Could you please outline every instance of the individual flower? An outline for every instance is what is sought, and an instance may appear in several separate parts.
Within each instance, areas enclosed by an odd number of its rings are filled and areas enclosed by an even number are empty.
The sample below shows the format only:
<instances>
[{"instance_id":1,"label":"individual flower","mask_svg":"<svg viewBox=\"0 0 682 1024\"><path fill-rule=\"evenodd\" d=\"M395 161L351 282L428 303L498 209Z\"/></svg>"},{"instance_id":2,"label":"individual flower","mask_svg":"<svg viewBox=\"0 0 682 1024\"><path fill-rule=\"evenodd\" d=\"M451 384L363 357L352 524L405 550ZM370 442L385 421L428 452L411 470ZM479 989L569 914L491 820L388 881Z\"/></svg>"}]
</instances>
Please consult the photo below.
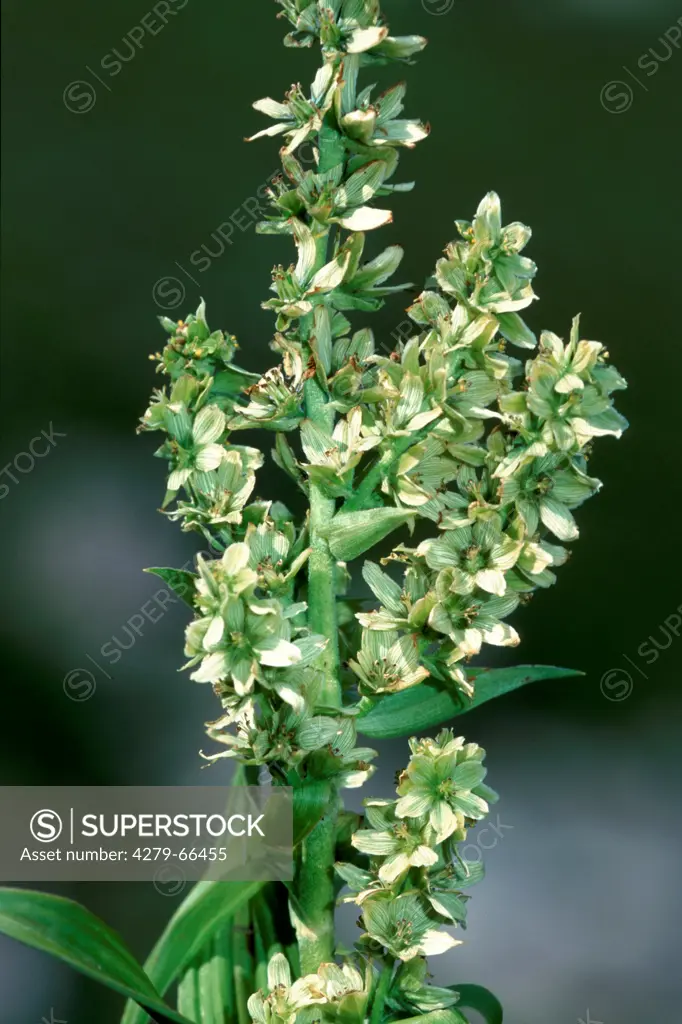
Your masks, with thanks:
<instances>
[{"instance_id":1,"label":"individual flower","mask_svg":"<svg viewBox=\"0 0 682 1024\"><path fill-rule=\"evenodd\" d=\"M482 763L486 751L472 743L466 744L463 737L455 738L451 730L443 730L435 740L409 740L413 753L407 769L402 773L398 789L399 799L396 808L396 816L410 818L427 816L439 843L458 831L464 838L468 820L478 821L485 816L489 809L488 800L495 799L495 793L482 784L487 772Z\"/></svg>"},{"instance_id":2,"label":"individual flower","mask_svg":"<svg viewBox=\"0 0 682 1024\"><path fill-rule=\"evenodd\" d=\"M402 83L385 92L373 102L371 98L371 89L365 90L362 95L362 101L357 108L342 112L341 127L348 136L363 146L370 147L402 146L411 148L428 136L430 128L418 120L401 118L397 116L402 112L405 87Z\"/></svg>"},{"instance_id":3,"label":"individual flower","mask_svg":"<svg viewBox=\"0 0 682 1024\"><path fill-rule=\"evenodd\" d=\"M397 504L417 509L421 515L437 521L440 513L448 507L443 495L449 482L456 479L460 465L452 458L444 441L436 435L430 435L406 451L399 459L396 467L394 479L387 480L385 489L391 493Z\"/></svg>"},{"instance_id":4,"label":"individual flower","mask_svg":"<svg viewBox=\"0 0 682 1024\"><path fill-rule=\"evenodd\" d=\"M368 936L388 949L391 954L404 962L419 956L438 955L462 943L448 933L434 926L435 921L426 911L418 894L409 892L396 896L390 892L380 892L365 899L362 905L362 920Z\"/></svg>"},{"instance_id":5,"label":"individual flower","mask_svg":"<svg viewBox=\"0 0 682 1024\"><path fill-rule=\"evenodd\" d=\"M365 628L362 634L361 648L357 654L357 660L349 660L349 666L360 680L360 692L366 695L397 692L417 685L429 676L429 670L420 664L416 638L414 634L399 635L396 631L382 632Z\"/></svg>"},{"instance_id":6,"label":"individual flower","mask_svg":"<svg viewBox=\"0 0 682 1024\"><path fill-rule=\"evenodd\" d=\"M318 970L319 987L326 997L328 1003L342 1002L349 995L362 992L365 987L362 975L355 967L348 963L340 965L333 963L323 963Z\"/></svg>"},{"instance_id":7,"label":"individual flower","mask_svg":"<svg viewBox=\"0 0 682 1024\"><path fill-rule=\"evenodd\" d=\"M436 578L434 589L436 599L428 616L428 626L436 632L447 635L463 657L470 657L479 653L484 642L496 646L516 646L520 641L517 632L503 620L517 608L519 598L513 593L506 591L503 596L478 596L459 593L462 576L452 568L440 570Z\"/></svg>"},{"instance_id":8,"label":"individual flower","mask_svg":"<svg viewBox=\"0 0 682 1024\"><path fill-rule=\"evenodd\" d=\"M571 511L596 493L601 487L600 481L590 477L577 465L575 460L570 460L562 453L553 453L540 458L536 458L503 480L500 505L505 509L512 505L531 537L537 532L540 522L563 541L577 539L578 529Z\"/></svg>"},{"instance_id":9,"label":"individual flower","mask_svg":"<svg viewBox=\"0 0 682 1024\"><path fill-rule=\"evenodd\" d=\"M304 416L301 410L302 396L302 385L300 379L291 379L282 367L274 367L261 377L259 381L246 389L245 394L249 400L247 405L235 404L233 414L228 424L230 430L251 429L258 427L281 431L293 430Z\"/></svg>"},{"instance_id":10,"label":"individual flower","mask_svg":"<svg viewBox=\"0 0 682 1024\"><path fill-rule=\"evenodd\" d=\"M265 520L257 525L252 522L248 524L244 539L249 549L249 566L257 572L259 581L263 588L272 595L286 594L290 591L292 582L306 563L310 553L310 547L304 547L302 542L306 539L305 530L297 539L291 520L287 521L280 530L274 520L268 516ZM300 603L288 608L288 617L294 617L305 609L305 605Z\"/></svg>"},{"instance_id":11,"label":"individual flower","mask_svg":"<svg viewBox=\"0 0 682 1024\"><path fill-rule=\"evenodd\" d=\"M311 483L325 487L330 494L347 495L352 493L353 472L361 460L363 453L369 446L361 436L362 414L360 407L356 407L339 420L330 436L309 420L305 420L301 427L301 443L307 462L301 464Z\"/></svg>"},{"instance_id":12,"label":"individual flower","mask_svg":"<svg viewBox=\"0 0 682 1024\"><path fill-rule=\"evenodd\" d=\"M310 90L310 100L305 96L300 85L294 85L286 95L284 104L268 97L257 101L252 105L258 111L276 120L275 124L258 132L246 141L251 141L268 136L285 135L288 141L284 154L292 154L311 134L320 130L325 114L330 107L338 84L334 66L326 63L317 73Z\"/></svg>"},{"instance_id":13,"label":"individual flower","mask_svg":"<svg viewBox=\"0 0 682 1024\"><path fill-rule=\"evenodd\" d=\"M412 867L430 867L438 862L438 855L433 848L435 836L432 826L414 821L404 821L397 818L395 801L373 801L365 801L367 817L373 828L356 831L352 837L352 845L361 852L373 858L382 858L382 863L378 870L378 877L383 883L391 884L401 877Z\"/></svg>"},{"instance_id":14,"label":"individual flower","mask_svg":"<svg viewBox=\"0 0 682 1024\"><path fill-rule=\"evenodd\" d=\"M450 587L455 594L468 595L478 589L497 596L504 596L507 587L505 573L515 565L523 546L522 540L502 533L499 519L480 520L473 525L445 531L439 539L423 541L417 549L417 554L425 559L428 566L433 570L450 569L452 573Z\"/></svg>"},{"instance_id":15,"label":"individual flower","mask_svg":"<svg viewBox=\"0 0 682 1024\"><path fill-rule=\"evenodd\" d=\"M341 719L335 717L318 715L307 720L298 731L298 742L301 748L309 751L308 768L314 777L335 779L342 788L360 788L376 770L370 762L378 755L375 749L355 746L357 738L357 728L351 716Z\"/></svg>"},{"instance_id":16,"label":"individual flower","mask_svg":"<svg viewBox=\"0 0 682 1024\"><path fill-rule=\"evenodd\" d=\"M204 406L193 419L186 405L180 402L170 402L165 407L165 426L170 438L159 453L171 458L171 470L168 480L168 491L172 496L185 485L193 474L214 470L218 468L226 454L225 446L218 443L227 428L225 415L219 407L213 404Z\"/></svg>"}]
</instances>

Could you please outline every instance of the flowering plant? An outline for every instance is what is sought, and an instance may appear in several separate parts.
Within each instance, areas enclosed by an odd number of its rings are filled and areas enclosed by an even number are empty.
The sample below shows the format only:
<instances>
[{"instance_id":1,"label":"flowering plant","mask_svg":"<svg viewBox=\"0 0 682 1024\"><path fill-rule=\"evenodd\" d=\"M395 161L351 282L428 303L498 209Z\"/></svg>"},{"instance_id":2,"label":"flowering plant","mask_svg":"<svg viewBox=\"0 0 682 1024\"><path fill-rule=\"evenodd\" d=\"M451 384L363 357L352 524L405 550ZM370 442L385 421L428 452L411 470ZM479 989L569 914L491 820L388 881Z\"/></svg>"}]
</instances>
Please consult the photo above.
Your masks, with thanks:
<instances>
[{"instance_id":1,"label":"flowering plant","mask_svg":"<svg viewBox=\"0 0 682 1024\"><path fill-rule=\"evenodd\" d=\"M308 92L294 85L283 101L265 98L253 106L275 122L257 135L281 137L282 176L272 187L261 233L292 236L298 261L274 270L268 308L274 312L276 366L258 377L235 365L236 339L208 326L205 304L179 323L162 317L168 343L155 357L164 382L141 421L141 430L164 435L157 455L169 464L164 513L206 540L213 557L198 559L197 573L152 569L187 599L194 613L184 648L193 681L213 686L221 712L208 726L207 760L236 759L241 778L254 782L260 773L294 791L296 877L290 886L200 883L176 914L145 968L157 1001L128 984L125 1024L154 1020L288 1024L322 1021L356 1024L422 1019L429 1024L462 1024L475 1009L491 1023L503 1018L496 998L476 985L431 986L425 959L459 945L452 933L465 928L469 888L483 871L461 855L462 843L498 797L486 783L485 752L446 727L433 739L409 739L411 754L393 800L366 799L364 821L343 808L342 790L362 786L373 775L376 752L363 742L440 726L477 705L534 679L572 675L566 670L538 667L492 670L468 665L487 646L515 646L520 638L509 618L532 594L553 584L579 531L573 512L602 486L587 470L594 438L621 435L627 424L613 406L612 394L626 386L600 343L582 339L577 317L566 342L549 331L537 338L521 315L534 301L535 263L524 253L532 232L520 222L504 225L498 195L487 193L471 221L460 221L425 290L408 306L414 333L390 351L367 326L350 325L412 285L390 283L404 254L396 244L365 260L366 234L392 221L391 211L378 204L413 187L397 179L400 152L426 139L429 127L403 115L404 84L378 95L360 80L363 70L384 63L409 64L427 43L421 36L391 37L377 0L280 0L290 47L321 45L322 63ZM272 432L271 460L305 493L309 511L299 522L282 503L253 496L266 453L239 442L239 432L258 428ZM334 908L338 899L358 904L362 931L353 950L340 951L335 940ZM361 558L371 603L349 597L349 563ZM178 983L177 1013L160 1000L173 981ZM364 558L388 537L396 542L385 557ZM304 142L315 154L307 170L297 155Z\"/></svg>"}]
</instances>

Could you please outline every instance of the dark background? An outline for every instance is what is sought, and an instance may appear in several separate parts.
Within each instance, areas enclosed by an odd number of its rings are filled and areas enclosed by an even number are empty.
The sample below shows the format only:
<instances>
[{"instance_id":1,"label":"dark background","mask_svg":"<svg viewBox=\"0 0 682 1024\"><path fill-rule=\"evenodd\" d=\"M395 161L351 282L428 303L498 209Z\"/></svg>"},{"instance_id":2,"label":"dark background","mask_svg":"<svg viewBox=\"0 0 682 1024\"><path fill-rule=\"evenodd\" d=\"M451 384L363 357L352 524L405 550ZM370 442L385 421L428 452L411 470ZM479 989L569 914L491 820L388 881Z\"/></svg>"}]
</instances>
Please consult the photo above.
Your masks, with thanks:
<instances>
[{"instance_id":1,"label":"dark background","mask_svg":"<svg viewBox=\"0 0 682 1024\"><path fill-rule=\"evenodd\" d=\"M538 685L463 718L465 734L489 748L490 781L501 793L502 837L486 856L489 875L472 900L466 945L435 962L438 980L484 982L501 995L509 1024L668 1023L679 1018L679 848L680 652L679 465L680 105L682 49L670 46L682 9L664 0L557 0L553 3L386 0L393 30L425 33L432 44L408 77L408 114L430 120L433 136L403 159L400 180L418 180L415 192L395 199L395 222L381 237L408 247L404 268L419 288L454 231L452 220L471 217L481 196L492 187L502 195L505 221L522 220L535 230L529 253L541 266L530 323L567 335L572 315L582 310L584 336L605 341L631 388L618 401L633 426L623 440L598 442L592 468L606 483L603 494L578 513L583 535L557 586L516 617L524 645L495 659L570 665L586 670L586 678ZM182 565L201 544L158 515L164 468L151 458L154 439L135 437L134 427L155 381L146 355L164 342L155 315L184 316L206 298L210 322L238 335L243 365L261 370L270 364L271 315L261 310L272 264L292 258L287 240L256 237L241 206L278 166L276 141L241 142L268 122L249 107L261 95L281 96L292 80L309 81L315 58L280 46L284 29L269 0L190 0L113 75L114 48L131 57L125 37L151 9L142 0L4 2L4 187L3 458L18 482L1 476L3 554L1 783L6 784L180 784L209 781L196 754L215 709L211 692L179 675L185 614L176 606L131 646L124 626L160 588L140 571L147 565ZM80 1024L115 1022L121 1001L39 954L0 938L0 1018L4 1024L37 1024L42 1015ZM177 902L146 885L80 886L68 892L109 921L142 958ZM201 273L189 260L234 213L237 224L230 245ZM404 742L385 745L372 792L389 794L393 771L407 760ZM64 436L29 472L28 443L49 426ZM403 317L400 298L373 319L385 341ZM269 470L258 481L262 497L286 497L286 483ZM107 642L122 655L115 665L100 652Z\"/></svg>"}]
</instances>

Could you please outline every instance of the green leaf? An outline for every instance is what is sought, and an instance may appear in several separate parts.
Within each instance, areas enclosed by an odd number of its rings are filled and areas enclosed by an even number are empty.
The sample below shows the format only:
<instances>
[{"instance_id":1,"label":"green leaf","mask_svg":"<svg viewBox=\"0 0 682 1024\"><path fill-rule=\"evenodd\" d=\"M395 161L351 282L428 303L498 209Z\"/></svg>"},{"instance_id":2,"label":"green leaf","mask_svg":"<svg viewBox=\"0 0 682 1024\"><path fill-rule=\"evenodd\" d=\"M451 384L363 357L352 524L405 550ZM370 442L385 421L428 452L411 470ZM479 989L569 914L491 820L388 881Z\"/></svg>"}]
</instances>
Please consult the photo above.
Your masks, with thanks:
<instances>
[{"instance_id":1,"label":"green leaf","mask_svg":"<svg viewBox=\"0 0 682 1024\"><path fill-rule=\"evenodd\" d=\"M229 918L259 892L265 883L261 881L240 882L220 881L201 881L194 887L173 916L145 964L145 971L160 992L165 993L172 984ZM122 1024L146 1024L144 1013L130 1003L123 1017Z\"/></svg>"},{"instance_id":2,"label":"green leaf","mask_svg":"<svg viewBox=\"0 0 682 1024\"><path fill-rule=\"evenodd\" d=\"M469 1024L468 1020L456 1008L451 1008L446 1010L438 1010L402 1020L402 1024Z\"/></svg>"},{"instance_id":3,"label":"green leaf","mask_svg":"<svg viewBox=\"0 0 682 1024\"><path fill-rule=\"evenodd\" d=\"M135 1009L140 1021L146 1021L148 1012L156 1021L189 1024L188 1020L166 1005L143 970L117 934L85 908L75 902L47 893L26 890L0 889L0 931L14 939L62 960L78 971L140 1004Z\"/></svg>"},{"instance_id":4,"label":"green leaf","mask_svg":"<svg viewBox=\"0 0 682 1024\"><path fill-rule=\"evenodd\" d=\"M485 988L477 985L458 985L449 987L460 995L458 1006L477 1011L483 1017L487 1024L503 1024L503 1008L496 996Z\"/></svg>"},{"instance_id":5,"label":"green leaf","mask_svg":"<svg viewBox=\"0 0 682 1024\"><path fill-rule=\"evenodd\" d=\"M199 986L198 963L193 963L184 973L178 982L177 999L178 1009L193 1022L200 1024L202 1007L200 1001ZM215 1024L212 1020L209 1024Z\"/></svg>"},{"instance_id":6,"label":"green leaf","mask_svg":"<svg viewBox=\"0 0 682 1024\"><path fill-rule=\"evenodd\" d=\"M314 313L314 332L310 339L310 344L318 369L321 370L322 383L326 382L326 377L330 374L332 363L332 343L330 313L326 306L316 306Z\"/></svg>"},{"instance_id":7,"label":"green leaf","mask_svg":"<svg viewBox=\"0 0 682 1024\"><path fill-rule=\"evenodd\" d=\"M234 985L232 959L232 946L233 922L229 920L227 926L214 936L183 974L178 983L178 1009L197 1024L221 1024L231 1019L234 1009Z\"/></svg>"},{"instance_id":8,"label":"green leaf","mask_svg":"<svg viewBox=\"0 0 682 1024\"><path fill-rule=\"evenodd\" d=\"M469 674L475 685L475 694L470 700L453 692L439 689L435 685L425 683L381 699L358 718L358 729L363 735L373 738L393 738L420 732L441 724L488 701L513 691L529 683L549 679L557 679L583 675L581 671L547 666L518 666L498 669L474 669Z\"/></svg>"},{"instance_id":9,"label":"green leaf","mask_svg":"<svg viewBox=\"0 0 682 1024\"><path fill-rule=\"evenodd\" d=\"M295 786L293 795L294 799L294 844L298 845L309 835L323 816L331 801L331 787L328 780L312 780Z\"/></svg>"},{"instance_id":10,"label":"green leaf","mask_svg":"<svg viewBox=\"0 0 682 1024\"><path fill-rule=\"evenodd\" d=\"M194 604L195 582L198 577L194 574L184 570L179 570L171 568L163 568L153 567L143 571L160 577L188 606L194 610Z\"/></svg>"},{"instance_id":11,"label":"green leaf","mask_svg":"<svg viewBox=\"0 0 682 1024\"><path fill-rule=\"evenodd\" d=\"M260 375L242 369L234 365L230 365L225 369L216 375L208 395L208 401L213 402L223 399L235 399L248 387L260 381Z\"/></svg>"},{"instance_id":12,"label":"green leaf","mask_svg":"<svg viewBox=\"0 0 682 1024\"><path fill-rule=\"evenodd\" d=\"M396 529L410 521L414 516L415 512L394 508L381 508L338 514L332 519L327 536L331 552L336 559L343 561L350 561L358 557L379 542Z\"/></svg>"},{"instance_id":13,"label":"green leaf","mask_svg":"<svg viewBox=\"0 0 682 1024\"><path fill-rule=\"evenodd\" d=\"M533 348L537 345L537 340L534 334L517 313L499 313L497 317L502 335L508 340L519 347L528 348Z\"/></svg>"}]
</instances>

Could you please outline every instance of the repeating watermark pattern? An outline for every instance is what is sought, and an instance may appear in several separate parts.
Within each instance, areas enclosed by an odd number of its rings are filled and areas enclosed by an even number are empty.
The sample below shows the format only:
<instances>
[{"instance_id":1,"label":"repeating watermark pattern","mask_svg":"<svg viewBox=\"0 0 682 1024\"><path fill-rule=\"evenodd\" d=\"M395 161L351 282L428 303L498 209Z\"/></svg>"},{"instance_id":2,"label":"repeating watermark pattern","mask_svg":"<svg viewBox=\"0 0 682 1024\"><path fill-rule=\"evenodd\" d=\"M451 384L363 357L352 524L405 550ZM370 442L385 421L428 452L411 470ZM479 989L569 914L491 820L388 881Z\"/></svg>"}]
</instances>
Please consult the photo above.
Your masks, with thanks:
<instances>
[{"instance_id":1,"label":"repeating watermark pattern","mask_svg":"<svg viewBox=\"0 0 682 1024\"><path fill-rule=\"evenodd\" d=\"M484 854L495 848L504 837L505 832L513 830L515 826L503 824L498 813L494 823L490 820L485 827L475 832L473 840L460 849L461 855L465 861L480 863L484 858Z\"/></svg>"},{"instance_id":2,"label":"repeating watermark pattern","mask_svg":"<svg viewBox=\"0 0 682 1024\"><path fill-rule=\"evenodd\" d=\"M77 668L68 672L65 676L63 682L63 689L66 696L71 700L77 703L81 703L91 698L96 691L96 679L92 672L87 669Z\"/></svg>"},{"instance_id":3,"label":"repeating watermark pattern","mask_svg":"<svg viewBox=\"0 0 682 1024\"><path fill-rule=\"evenodd\" d=\"M428 14L439 16L447 14L455 7L456 0L422 0L422 6Z\"/></svg>"},{"instance_id":4,"label":"repeating watermark pattern","mask_svg":"<svg viewBox=\"0 0 682 1024\"><path fill-rule=\"evenodd\" d=\"M50 1017L42 1016L40 1024L69 1024L65 1019L57 1017L55 1008L51 1006L50 1013Z\"/></svg>"},{"instance_id":5,"label":"repeating watermark pattern","mask_svg":"<svg viewBox=\"0 0 682 1024\"><path fill-rule=\"evenodd\" d=\"M36 460L46 458L56 446L58 438L65 438L67 434L56 431L51 421L48 430L41 430L40 434L30 440L27 445L28 450L19 453L0 470L0 500L4 499L10 492L11 488L10 484L4 482L5 475L13 485L19 485L21 481L12 471L13 469L22 476L28 476L36 466ZM38 444L43 450L37 449Z\"/></svg>"},{"instance_id":6,"label":"repeating watermark pattern","mask_svg":"<svg viewBox=\"0 0 682 1024\"><path fill-rule=\"evenodd\" d=\"M637 73L628 66L623 64L622 69L627 75L627 79L612 79L601 88L600 100L602 106L609 114L624 114L632 107L635 97L635 90L632 83L645 92L650 92L644 80L653 78L658 72L663 64L667 63L682 45L682 15L658 40L655 46L651 47L639 57L636 63Z\"/></svg>"},{"instance_id":7,"label":"repeating watermark pattern","mask_svg":"<svg viewBox=\"0 0 682 1024\"><path fill-rule=\"evenodd\" d=\"M169 608L182 602L183 598L181 594L169 587L162 587L133 614L126 621L117 632L100 646L97 654L111 666L118 664L126 652L132 649L144 634L150 624L155 625L163 619ZM97 681L95 673L89 668L77 667L68 671L63 678L62 686L66 696L76 703L82 703L93 697L97 689ZM112 681L113 677L101 662L86 652L83 656L107 681ZM190 559L182 567L181 572L191 571L195 559ZM217 552L203 552L204 557L214 558Z\"/></svg>"},{"instance_id":8,"label":"repeating watermark pattern","mask_svg":"<svg viewBox=\"0 0 682 1024\"><path fill-rule=\"evenodd\" d=\"M154 887L159 894L165 897L177 898L183 893L187 885L187 878L185 872L179 864L172 864L168 865L164 864L155 874L153 881Z\"/></svg>"},{"instance_id":9,"label":"repeating watermark pattern","mask_svg":"<svg viewBox=\"0 0 682 1024\"><path fill-rule=\"evenodd\" d=\"M97 100L97 84L103 87L109 92L113 91L107 81L116 78L123 70L124 66L134 60L137 55L152 38L160 34L172 18L176 15L188 4L189 0L159 0L123 37L120 44L102 57L98 66L103 76L89 65L84 65L91 78L74 80L67 85L63 92L63 102L68 111L75 114L86 114L94 108Z\"/></svg>"},{"instance_id":10,"label":"repeating watermark pattern","mask_svg":"<svg viewBox=\"0 0 682 1024\"><path fill-rule=\"evenodd\" d=\"M199 290L199 283L195 275L207 272L216 260L221 258L229 247L233 246L237 238L251 229L271 212L267 204L269 193L275 183L283 177L279 167L263 181L254 194L245 199L211 234L209 240L203 243L188 256L186 261L191 265L195 273L190 272L185 264L175 260L175 265L188 280ZM185 302L187 289L185 281L174 273L158 278L152 289L153 300L159 308L166 311L175 310ZM303 166L312 164L315 159L312 145L306 144L298 149L297 158Z\"/></svg>"},{"instance_id":11,"label":"repeating watermark pattern","mask_svg":"<svg viewBox=\"0 0 682 1024\"><path fill-rule=\"evenodd\" d=\"M267 207L261 205L261 200L266 200L267 193L282 172L278 169L270 175L256 191L255 195L247 198L211 234L209 241L203 243L189 255L188 261L198 274L205 273L212 265L215 260L223 256L227 248L234 244L236 230L244 234L269 212ZM176 275L166 275L156 281L152 289L153 300L160 309L171 310L178 308L186 299L186 286L183 280ZM175 260L175 266L198 288L199 284L196 278L183 264Z\"/></svg>"},{"instance_id":12,"label":"repeating watermark pattern","mask_svg":"<svg viewBox=\"0 0 682 1024\"><path fill-rule=\"evenodd\" d=\"M670 648L682 631L682 604L659 625L657 633L649 635L638 647L636 651L637 661L623 652L622 657L639 676L648 681L649 677L642 667L642 663L648 666L655 664L663 652ZM600 688L604 697L611 702L622 702L632 694L635 685L632 673L623 667L617 667L605 671L600 682Z\"/></svg>"},{"instance_id":13,"label":"repeating watermark pattern","mask_svg":"<svg viewBox=\"0 0 682 1024\"><path fill-rule=\"evenodd\" d=\"M604 1022L597 1020L591 1016L591 1012L589 1008L585 1011L585 1017L579 1017L576 1024L604 1024Z\"/></svg>"}]
</instances>

